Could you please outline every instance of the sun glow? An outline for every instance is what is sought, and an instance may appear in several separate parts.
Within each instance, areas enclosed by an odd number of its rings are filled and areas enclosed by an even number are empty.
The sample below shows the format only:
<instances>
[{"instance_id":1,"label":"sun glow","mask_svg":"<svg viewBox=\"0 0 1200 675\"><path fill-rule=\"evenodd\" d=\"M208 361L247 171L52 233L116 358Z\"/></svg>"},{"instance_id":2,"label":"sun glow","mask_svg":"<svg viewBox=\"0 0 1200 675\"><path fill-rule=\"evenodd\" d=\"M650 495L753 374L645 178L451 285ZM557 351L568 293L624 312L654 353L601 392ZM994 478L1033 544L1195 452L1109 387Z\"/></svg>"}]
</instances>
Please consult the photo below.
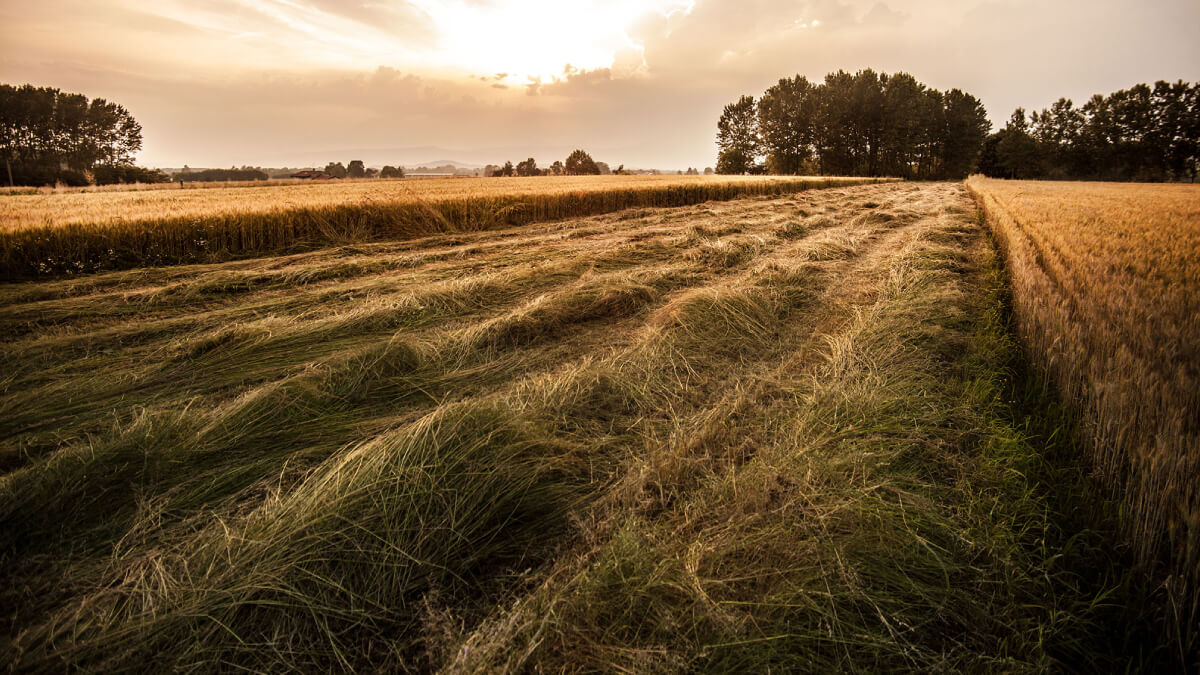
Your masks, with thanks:
<instances>
[{"instance_id":1,"label":"sun glow","mask_svg":"<svg viewBox=\"0 0 1200 675\"><path fill-rule=\"evenodd\" d=\"M619 60L627 66L641 63L642 45L629 35L630 28L644 19L690 13L695 0L584 0L573 2L561 0L515 0L484 5L470 0L410 0L431 19L437 34L436 49L426 57L436 66L465 70L509 83L524 83L535 80L547 81L562 77L568 66L580 70L612 67Z\"/></svg>"},{"instance_id":2,"label":"sun glow","mask_svg":"<svg viewBox=\"0 0 1200 675\"><path fill-rule=\"evenodd\" d=\"M643 64L643 46L638 37L649 23L692 12L696 0L376 0L337 7L339 0L216 0L198 3L187 0L161 0L148 4L135 0L113 0L135 15L167 20L171 26L187 26L195 31L182 39L194 39L184 51L192 60L200 53L206 63L277 65L287 68L316 67L353 68L386 66L412 73L485 77L495 84L518 85L562 79L571 70L584 71L612 67L617 71L637 71Z\"/></svg>"}]
</instances>

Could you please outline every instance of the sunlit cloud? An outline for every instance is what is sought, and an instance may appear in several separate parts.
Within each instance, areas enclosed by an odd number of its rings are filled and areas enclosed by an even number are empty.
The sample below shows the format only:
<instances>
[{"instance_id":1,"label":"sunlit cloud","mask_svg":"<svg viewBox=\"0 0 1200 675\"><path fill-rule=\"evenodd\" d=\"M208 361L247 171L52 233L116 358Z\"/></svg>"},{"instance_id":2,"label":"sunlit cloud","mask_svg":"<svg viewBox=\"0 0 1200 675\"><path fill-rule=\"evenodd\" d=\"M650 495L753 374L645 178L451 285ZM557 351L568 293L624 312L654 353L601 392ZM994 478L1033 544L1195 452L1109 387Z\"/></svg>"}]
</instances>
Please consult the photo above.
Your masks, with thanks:
<instances>
[{"instance_id":1,"label":"sunlit cloud","mask_svg":"<svg viewBox=\"0 0 1200 675\"><path fill-rule=\"evenodd\" d=\"M716 119L725 104L744 94L757 95L781 77L802 74L816 81L837 70L907 71L934 88L962 88L980 97L999 126L1017 105L1035 109L1063 96L1078 100L1145 81L1197 78L1200 44L1194 37L1200 6L1195 0L1157 0L1152 12L1140 0L1097 0L950 2L943 0L165 0L41 0L35 3L0 2L0 81L59 87L117 101L128 107L145 129L142 162L162 166L227 166L231 163L307 163L349 158L348 152L376 148L380 159L394 164L406 156L386 150L416 147L414 162L442 158L486 163L532 156L547 162L581 146L613 165L675 167L712 165Z\"/></svg>"},{"instance_id":2,"label":"sunlit cloud","mask_svg":"<svg viewBox=\"0 0 1200 675\"><path fill-rule=\"evenodd\" d=\"M229 0L225 2L213 2L182 0L160 0L155 3L128 3L129 10L185 23L231 40L237 40L245 45L226 50L212 49L195 57L211 62L228 61L230 65L284 67L290 64L297 66L361 67L365 64L417 62L427 46L420 38L422 26L415 20L420 15L411 11L404 13L407 3L377 4L370 14L356 16L340 11L341 7L323 8L315 3L298 0Z\"/></svg>"},{"instance_id":3,"label":"sunlit cloud","mask_svg":"<svg viewBox=\"0 0 1200 675\"><path fill-rule=\"evenodd\" d=\"M121 0L129 11L177 21L244 44L228 51L203 54L204 59L243 63L248 58L302 66L349 67L383 64L423 72L456 75L507 73L504 84L525 85L530 79L548 81L563 77L568 66L583 71L621 65L634 72L642 62L643 45L629 34L632 26L649 17L667 18L692 12L696 0L493 0L396 0L362 3L336 2L327 0L161 0L153 4Z\"/></svg>"},{"instance_id":4,"label":"sunlit cloud","mask_svg":"<svg viewBox=\"0 0 1200 675\"><path fill-rule=\"evenodd\" d=\"M628 35L629 27L648 15L657 14L665 17L692 12L694 0L613 0L570 2L559 0L514 0L484 4L467 0L410 0L431 19L436 35L436 47L425 56L437 67L475 72L506 73L506 81L513 84L556 79L568 69L587 70L611 67L622 51L640 51L644 47Z\"/></svg>"}]
</instances>

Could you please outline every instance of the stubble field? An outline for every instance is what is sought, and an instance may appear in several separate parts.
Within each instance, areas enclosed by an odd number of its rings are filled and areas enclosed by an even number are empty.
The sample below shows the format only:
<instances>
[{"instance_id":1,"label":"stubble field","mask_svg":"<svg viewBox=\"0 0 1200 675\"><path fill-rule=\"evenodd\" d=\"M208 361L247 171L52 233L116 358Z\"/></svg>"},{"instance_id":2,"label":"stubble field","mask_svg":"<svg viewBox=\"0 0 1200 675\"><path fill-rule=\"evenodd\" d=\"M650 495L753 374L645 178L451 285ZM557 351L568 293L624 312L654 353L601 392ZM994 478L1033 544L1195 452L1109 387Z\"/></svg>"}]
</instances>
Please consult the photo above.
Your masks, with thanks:
<instances>
[{"instance_id":1,"label":"stubble field","mask_svg":"<svg viewBox=\"0 0 1200 675\"><path fill-rule=\"evenodd\" d=\"M1076 470L1048 466L1049 433L1021 416L1018 350L1008 331L1006 280L963 185L890 183L825 189L671 208L645 208L516 228L353 245L218 264L148 268L1 286L0 540L6 659L20 670L102 669L501 670L1012 670L1113 666L1126 650L1127 590L1108 583L1104 534L1077 520L1088 491ZM1100 582L1071 566L1084 559Z\"/></svg>"}]
</instances>

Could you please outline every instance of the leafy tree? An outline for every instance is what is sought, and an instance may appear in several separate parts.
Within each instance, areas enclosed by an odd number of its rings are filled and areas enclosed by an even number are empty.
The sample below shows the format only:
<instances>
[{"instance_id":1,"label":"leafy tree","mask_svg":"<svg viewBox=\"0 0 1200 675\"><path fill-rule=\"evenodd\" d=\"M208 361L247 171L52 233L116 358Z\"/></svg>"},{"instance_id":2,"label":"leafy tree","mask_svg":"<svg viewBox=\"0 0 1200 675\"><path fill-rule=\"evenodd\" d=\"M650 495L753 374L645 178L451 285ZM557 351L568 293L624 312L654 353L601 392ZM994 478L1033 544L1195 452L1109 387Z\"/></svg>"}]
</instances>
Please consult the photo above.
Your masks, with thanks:
<instances>
[{"instance_id":1,"label":"leafy tree","mask_svg":"<svg viewBox=\"0 0 1200 675\"><path fill-rule=\"evenodd\" d=\"M747 174L754 165L759 149L755 99L751 96L743 96L736 102L725 106L722 114L718 121L717 145L719 150L717 168L718 173L729 174Z\"/></svg>"},{"instance_id":2,"label":"leafy tree","mask_svg":"<svg viewBox=\"0 0 1200 675\"><path fill-rule=\"evenodd\" d=\"M590 155L582 149L576 149L567 157L564 166L565 173L568 175L600 175L600 169Z\"/></svg>"},{"instance_id":3,"label":"leafy tree","mask_svg":"<svg viewBox=\"0 0 1200 675\"><path fill-rule=\"evenodd\" d=\"M1023 109L1016 111L1008 126L988 138L979 169L987 175L1006 177L1048 177L1114 180L1195 180L1200 164L1200 85L1159 81L1152 87L1142 84L1106 95L1095 95L1077 109L1069 99L1061 98L1048 109L1033 113L1025 122Z\"/></svg>"},{"instance_id":4,"label":"leafy tree","mask_svg":"<svg viewBox=\"0 0 1200 675\"><path fill-rule=\"evenodd\" d=\"M1000 160L999 153L999 145L1007 133L1003 128L986 138L982 146L976 170L985 175L995 177L1006 177L1007 173Z\"/></svg>"},{"instance_id":5,"label":"leafy tree","mask_svg":"<svg viewBox=\"0 0 1200 675\"><path fill-rule=\"evenodd\" d=\"M1030 125L1023 108L1019 108L1013 112L1005 128L1005 134L998 144L996 149L1000 164L1007 177L1020 179L1041 177L1042 173L1041 160L1041 149L1037 141L1030 132Z\"/></svg>"},{"instance_id":6,"label":"leafy tree","mask_svg":"<svg viewBox=\"0 0 1200 675\"><path fill-rule=\"evenodd\" d=\"M607 163L602 161L596 161L595 164L601 175L611 175L613 172Z\"/></svg>"},{"instance_id":7,"label":"leafy tree","mask_svg":"<svg viewBox=\"0 0 1200 675\"><path fill-rule=\"evenodd\" d=\"M163 183L171 181L170 176L157 169L150 169L129 165L121 165L105 164L94 167L92 171L94 184L99 185L141 183Z\"/></svg>"},{"instance_id":8,"label":"leafy tree","mask_svg":"<svg viewBox=\"0 0 1200 675\"><path fill-rule=\"evenodd\" d=\"M239 181L267 180L269 176L266 172L254 167L244 166L240 168L232 167L228 169L217 169L191 170L177 173L171 178L175 181L198 182Z\"/></svg>"},{"instance_id":9,"label":"leafy tree","mask_svg":"<svg viewBox=\"0 0 1200 675\"><path fill-rule=\"evenodd\" d=\"M556 176L564 175L565 169L563 164L560 160L555 160L552 164L550 168L551 173Z\"/></svg>"},{"instance_id":10,"label":"leafy tree","mask_svg":"<svg viewBox=\"0 0 1200 675\"><path fill-rule=\"evenodd\" d=\"M364 178L366 173L364 163L360 160L351 160L346 168L346 177L351 178Z\"/></svg>"},{"instance_id":11,"label":"leafy tree","mask_svg":"<svg viewBox=\"0 0 1200 675\"><path fill-rule=\"evenodd\" d=\"M44 87L0 85L0 153L3 157L5 177L13 184L40 184L57 182L86 183L89 175L96 166L124 167L133 165L133 156L142 146L141 127L123 106L98 98L90 100L85 96Z\"/></svg>"},{"instance_id":12,"label":"leafy tree","mask_svg":"<svg viewBox=\"0 0 1200 675\"><path fill-rule=\"evenodd\" d=\"M924 86L907 73L889 75L868 69L852 74L841 71L831 73L818 85L801 76L777 81L757 102L756 126L745 113L753 104L748 96L726 107L719 123L718 172L744 173L764 171L783 174L818 173L852 175L890 175L915 178L963 177L972 170L990 126L984 108L975 97L955 89L945 94ZM757 152L765 155L765 167L756 163Z\"/></svg>"},{"instance_id":13,"label":"leafy tree","mask_svg":"<svg viewBox=\"0 0 1200 675\"><path fill-rule=\"evenodd\" d=\"M334 178L346 178L348 173L346 167L339 162L335 163L331 162L327 164L324 170L325 173Z\"/></svg>"},{"instance_id":14,"label":"leafy tree","mask_svg":"<svg viewBox=\"0 0 1200 675\"><path fill-rule=\"evenodd\" d=\"M505 177L510 177L514 176L515 172L514 167L511 161L506 161L501 170L501 175Z\"/></svg>"},{"instance_id":15,"label":"leafy tree","mask_svg":"<svg viewBox=\"0 0 1200 675\"><path fill-rule=\"evenodd\" d=\"M973 96L954 88L943 96L943 104L945 127L940 146L942 152L940 172L941 177L958 179L965 178L976 167L982 144L987 138L990 127L985 108L980 101Z\"/></svg>"},{"instance_id":16,"label":"leafy tree","mask_svg":"<svg viewBox=\"0 0 1200 675\"><path fill-rule=\"evenodd\" d=\"M749 173L753 166L753 157L747 156L737 149L727 149L719 153L716 166L716 172L719 174L728 174L737 175Z\"/></svg>"},{"instance_id":17,"label":"leafy tree","mask_svg":"<svg viewBox=\"0 0 1200 675\"><path fill-rule=\"evenodd\" d=\"M879 162L879 174L909 178L915 177L922 148L933 134L926 127L931 118L930 109L932 102L928 88L908 73L896 73L882 78L881 85L889 122L884 128L880 139Z\"/></svg>"},{"instance_id":18,"label":"leafy tree","mask_svg":"<svg viewBox=\"0 0 1200 675\"><path fill-rule=\"evenodd\" d=\"M707 167L703 170L704 175L713 175L715 170L711 167Z\"/></svg>"},{"instance_id":19,"label":"leafy tree","mask_svg":"<svg viewBox=\"0 0 1200 675\"><path fill-rule=\"evenodd\" d=\"M380 172L379 177L382 178L402 178L405 176L403 167L384 166Z\"/></svg>"},{"instance_id":20,"label":"leafy tree","mask_svg":"<svg viewBox=\"0 0 1200 675\"><path fill-rule=\"evenodd\" d=\"M766 163L771 172L777 174L800 174L808 164L813 154L814 130L818 101L814 93L815 87L804 77L798 75L791 79L783 79L768 89L759 100L757 109L761 148L766 155Z\"/></svg>"},{"instance_id":21,"label":"leafy tree","mask_svg":"<svg viewBox=\"0 0 1200 675\"><path fill-rule=\"evenodd\" d=\"M1156 150L1162 158L1162 167L1167 176L1176 180L1189 179L1194 180L1197 158L1200 158L1200 110L1197 106L1200 95L1200 84L1190 86L1184 82L1169 83L1160 81L1155 84L1153 92L1156 115L1156 128L1153 137Z\"/></svg>"},{"instance_id":22,"label":"leafy tree","mask_svg":"<svg viewBox=\"0 0 1200 675\"><path fill-rule=\"evenodd\" d=\"M516 167L516 174L523 177L536 176L540 174L535 161L533 157L528 158L528 159L518 163Z\"/></svg>"}]
</instances>

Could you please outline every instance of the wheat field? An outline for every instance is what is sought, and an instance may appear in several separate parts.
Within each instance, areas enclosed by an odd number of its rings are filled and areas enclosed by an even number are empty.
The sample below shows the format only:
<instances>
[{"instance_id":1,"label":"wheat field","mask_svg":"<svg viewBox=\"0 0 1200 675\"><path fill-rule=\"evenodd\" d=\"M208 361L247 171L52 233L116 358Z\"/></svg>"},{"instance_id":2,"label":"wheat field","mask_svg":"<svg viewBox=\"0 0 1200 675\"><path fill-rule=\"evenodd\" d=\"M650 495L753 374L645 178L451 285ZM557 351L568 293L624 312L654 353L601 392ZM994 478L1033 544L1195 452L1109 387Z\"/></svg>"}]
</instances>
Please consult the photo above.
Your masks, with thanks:
<instances>
[{"instance_id":1,"label":"wheat field","mask_svg":"<svg viewBox=\"0 0 1200 675\"><path fill-rule=\"evenodd\" d=\"M1083 484L1046 464L1044 440L1015 415L1012 370L1018 352L1007 331L1003 275L963 185L887 183L837 187L376 243L358 243L230 262L156 267L0 285L0 468L0 584L5 660L19 670L653 671L1028 670L1118 667L1129 651L1128 594L1080 573L1110 579L1103 538L1078 521L1088 500L1061 502L1060 488Z\"/></svg>"},{"instance_id":2,"label":"wheat field","mask_svg":"<svg viewBox=\"0 0 1200 675\"><path fill-rule=\"evenodd\" d=\"M1051 183L973 178L968 183L984 210L1008 261L1012 279L1014 313L1032 361L1050 371L1062 400L1075 411L1091 452L1095 475L1120 495L1127 531L1141 563L1152 570L1164 562L1166 569L1152 573L1164 580L1177 639L1185 651L1200 648L1196 626L1200 624L1200 186L1093 183Z\"/></svg>"},{"instance_id":3,"label":"wheat field","mask_svg":"<svg viewBox=\"0 0 1200 675\"><path fill-rule=\"evenodd\" d=\"M680 206L751 195L776 194L811 188L877 182L884 179L726 176L588 176L499 179L380 180L181 190L141 190L0 195L0 280L74 274L156 265L218 261L339 244L401 239L438 233L480 230L547 220L590 215L634 207Z\"/></svg>"}]
</instances>

